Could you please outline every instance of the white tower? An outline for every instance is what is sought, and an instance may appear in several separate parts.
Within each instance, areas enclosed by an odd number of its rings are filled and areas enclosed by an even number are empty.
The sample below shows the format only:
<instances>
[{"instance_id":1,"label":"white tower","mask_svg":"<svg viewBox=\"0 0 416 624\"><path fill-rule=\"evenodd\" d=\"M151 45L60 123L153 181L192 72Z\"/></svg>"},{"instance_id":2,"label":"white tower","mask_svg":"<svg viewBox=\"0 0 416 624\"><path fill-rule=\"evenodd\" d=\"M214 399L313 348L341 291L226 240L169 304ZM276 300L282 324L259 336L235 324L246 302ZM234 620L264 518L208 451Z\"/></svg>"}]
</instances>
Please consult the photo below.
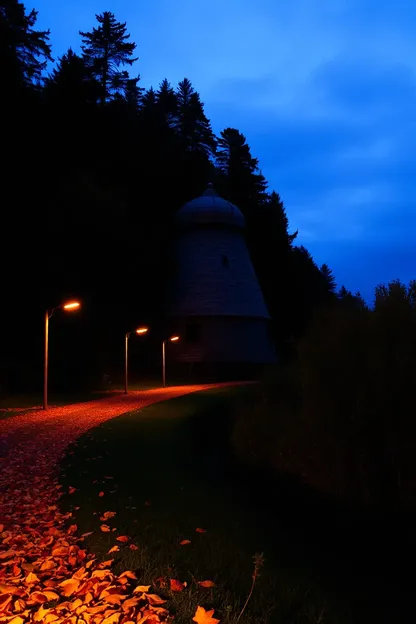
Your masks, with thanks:
<instances>
[{"instance_id":1,"label":"white tower","mask_svg":"<svg viewBox=\"0 0 416 624\"><path fill-rule=\"evenodd\" d=\"M178 230L176 241L176 277L173 285L169 313L174 331L181 336L180 342L171 349L171 357L178 362L186 363L223 364L268 364L277 361L269 330L270 319L264 300L246 245L244 235L245 220L240 210L229 202L219 197L210 184L208 189L199 197L185 204L176 215Z\"/></svg>"}]
</instances>

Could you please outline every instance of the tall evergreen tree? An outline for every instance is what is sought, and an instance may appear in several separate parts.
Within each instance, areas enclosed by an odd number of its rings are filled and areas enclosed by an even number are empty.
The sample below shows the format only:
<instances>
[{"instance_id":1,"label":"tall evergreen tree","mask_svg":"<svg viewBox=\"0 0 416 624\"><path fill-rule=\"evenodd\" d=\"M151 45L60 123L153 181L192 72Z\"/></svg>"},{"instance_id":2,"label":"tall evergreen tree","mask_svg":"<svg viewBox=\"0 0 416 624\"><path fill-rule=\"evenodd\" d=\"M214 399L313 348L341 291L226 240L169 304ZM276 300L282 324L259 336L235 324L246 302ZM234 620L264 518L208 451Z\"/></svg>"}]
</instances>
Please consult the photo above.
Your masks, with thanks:
<instances>
[{"instance_id":1,"label":"tall evergreen tree","mask_svg":"<svg viewBox=\"0 0 416 624\"><path fill-rule=\"evenodd\" d=\"M67 108L73 111L85 106L96 102L99 94L99 85L92 75L83 58L70 49L59 58L57 66L52 71L45 83L45 94L60 108Z\"/></svg>"},{"instance_id":2,"label":"tall evergreen tree","mask_svg":"<svg viewBox=\"0 0 416 624\"><path fill-rule=\"evenodd\" d=\"M93 75L97 79L101 86L100 100L103 105L119 94L125 94L130 81L139 79L131 79L127 71L123 69L124 65L131 66L139 59L132 57L137 44L128 41L131 35L127 33L126 23L117 22L115 16L112 12L107 11L96 15L99 26L90 32L80 32L82 39L82 49L85 60Z\"/></svg>"},{"instance_id":3,"label":"tall evergreen tree","mask_svg":"<svg viewBox=\"0 0 416 624\"><path fill-rule=\"evenodd\" d=\"M328 293L334 294L336 290L336 283L335 278L332 271L327 264L323 264L320 269L320 271L322 275Z\"/></svg>"},{"instance_id":4,"label":"tall evergreen tree","mask_svg":"<svg viewBox=\"0 0 416 624\"><path fill-rule=\"evenodd\" d=\"M199 152L207 156L209 156L214 153L216 145L216 141L209 121L204 112L204 107L199 95L194 89L189 79L185 78L179 83L176 91L177 107L176 115L174 115L174 125L186 150L192 152Z\"/></svg>"},{"instance_id":5,"label":"tall evergreen tree","mask_svg":"<svg viewBox=\"0 0 416 624\"><path fill-rule=\"evenodd\" d=\"M48 42L50 30L42 31L35 29L38 12L34 9L27 13L23 4L17 0L2 0L0 7L0 64L2 71L2 81L7 87L4 92L6 96L20 88L37 85L41 82L43 73L48 61L51 61L51 48Z\"/></svg>"},{"instance_id":6,"label":"tall evergreen tree","mask_svg":"<svg viewBox=\"0 0 416 624\"><path fill-rule=\"evenodd\" d=\"M259 205L267 200L267 184L258 167L258 160L251 155L250 148L246 141L246 137L235 128L227 128L222 131L218 140L218 145L216 157L217 166L220 173L220 184L228 198L241 208L246 215L250 219L252 213Z\"/></svg>"},{"instance_id":7,"label":"tall evergreen tree","mask_svg":"<svg viewBox=\"0 0 416 624\"><path fill-rule=\"evenodd\" d=\"M156 93L156 97L158 106L167 123L170 127L174 127L178 112L178 100L174 89L166 78L161 83L157 92Z\"/></svg>"}]
</instances>

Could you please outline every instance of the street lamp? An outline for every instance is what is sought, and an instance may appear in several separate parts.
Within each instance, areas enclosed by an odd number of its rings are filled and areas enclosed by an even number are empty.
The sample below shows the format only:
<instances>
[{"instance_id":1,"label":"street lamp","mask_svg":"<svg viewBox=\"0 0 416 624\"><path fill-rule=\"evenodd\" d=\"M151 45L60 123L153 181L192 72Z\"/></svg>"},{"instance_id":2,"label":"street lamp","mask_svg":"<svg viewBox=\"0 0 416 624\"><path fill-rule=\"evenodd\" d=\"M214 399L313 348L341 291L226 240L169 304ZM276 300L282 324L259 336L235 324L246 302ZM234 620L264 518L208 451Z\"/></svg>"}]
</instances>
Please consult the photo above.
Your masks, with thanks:
<instances>
[{"instance_id":1,"label":"street lamp","mask_svg":"<svg viewBox=\"0 0 416 624\"><path fill-rule=\"evenodd\" d=\"M48 409L48 355L49 333L49 320L52 316L55 311L59 309L62 309L66 311L72 311L76 310L80 308L80 303L77 301L70 301L66 303L56 307L51 310L46 310L44 320L44 329L45 327L44 336L44 377L43 400L43 409L46 410Z\"/></svg>"},{"instance_id":2,"label":"street lamp","mask_svg":"<svg viewBox=\"0 0 416 624\"><path fill-rule=\"evenodd\" d=\"M163 340L162 345L162 373L163 387L166 387L166 343L169 342L175 342L179 341L180 337L178 335L174 335L169 338L170 339Z\"/></svg>"},{"instance_id":3,"label":"street lamp","mask_svg":"<svg viewBox=\"0 0 416 624\"><path fill-rule=\"evenodd\" d=\"M125 378L124 387L125 385L124 393L127 394L128 392L128 344L129 338L132 332L127 332L125 335ZM140 327L134 331L138 335L143 335L147 333L148 331L148 327Z\"/></svg>"}]
</instances>

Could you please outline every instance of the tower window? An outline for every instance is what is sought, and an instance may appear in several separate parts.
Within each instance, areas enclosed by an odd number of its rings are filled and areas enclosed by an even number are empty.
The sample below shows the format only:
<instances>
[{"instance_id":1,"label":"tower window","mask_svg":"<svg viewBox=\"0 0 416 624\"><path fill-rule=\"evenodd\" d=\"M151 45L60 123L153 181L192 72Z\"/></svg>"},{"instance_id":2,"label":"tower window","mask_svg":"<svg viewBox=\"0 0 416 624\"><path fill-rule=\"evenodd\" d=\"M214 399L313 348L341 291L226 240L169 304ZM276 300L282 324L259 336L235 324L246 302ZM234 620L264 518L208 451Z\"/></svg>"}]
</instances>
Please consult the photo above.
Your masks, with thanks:
<instances>
[{"instance_id":1,"label":"tower window","mask_svg":"<svg viewBox=\"0 0 416 624\"><path fill-rule=\"evenodd\" d=\"M222 264L224 267L228 267L229 265L229 261L228 256L224 255L222 257Z\"/></svg>"},{"instance_id":2,"label":"tower window","mask_svg":"<svg viewBox=\"0 0 416 624\"><path fill-rule=\"evenodd\" d=\"M202 332L202 328L201 324L195 323L191 323L186 326L186 342L189 343L198 343L201 339Z\"/></svg>"}]
</instances>

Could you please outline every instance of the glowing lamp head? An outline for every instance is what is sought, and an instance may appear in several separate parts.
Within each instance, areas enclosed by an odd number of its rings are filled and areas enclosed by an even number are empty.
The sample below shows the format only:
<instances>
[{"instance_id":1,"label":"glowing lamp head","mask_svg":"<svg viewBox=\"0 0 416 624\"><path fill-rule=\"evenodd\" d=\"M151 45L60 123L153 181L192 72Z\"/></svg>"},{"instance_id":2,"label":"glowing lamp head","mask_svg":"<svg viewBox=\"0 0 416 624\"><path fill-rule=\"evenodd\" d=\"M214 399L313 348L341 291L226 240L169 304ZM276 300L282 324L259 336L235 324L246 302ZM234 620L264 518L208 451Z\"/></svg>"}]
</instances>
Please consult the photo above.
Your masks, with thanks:
<instances>
[{"instance_id":1,"label":"glowing lamp head","mask_svg":"<svg viewBox=\"0 0 416 624\"><path fill-rule=\"evenodd\" d=\"M176 335L173 336L169 338L171 339L168 339L172 342L176 342L179 341L180 337Z\"/></svg>"},{"instance_id":2,"label":"glowing lamp head","mask_svg":"<svg viewBox=\"0 0 416 624\"><path fill-rule=\"evenodd\" d=\"M148 331L148 327L141 327L137 329L136 330L136 334L141 335L146 334Z\"/></svg>"},{"instance_id":3,"label":"glowing lamp head","mask_svg":"<svg viewBox=\"0 0 416 624\"><path fill-rule=\"evenodd\" d=\"M71 302L69 302L65 304L62 306L64 310L71 311L75 310L80 308L80 303L75 301Z\"/></svg>"}]
</instances>

